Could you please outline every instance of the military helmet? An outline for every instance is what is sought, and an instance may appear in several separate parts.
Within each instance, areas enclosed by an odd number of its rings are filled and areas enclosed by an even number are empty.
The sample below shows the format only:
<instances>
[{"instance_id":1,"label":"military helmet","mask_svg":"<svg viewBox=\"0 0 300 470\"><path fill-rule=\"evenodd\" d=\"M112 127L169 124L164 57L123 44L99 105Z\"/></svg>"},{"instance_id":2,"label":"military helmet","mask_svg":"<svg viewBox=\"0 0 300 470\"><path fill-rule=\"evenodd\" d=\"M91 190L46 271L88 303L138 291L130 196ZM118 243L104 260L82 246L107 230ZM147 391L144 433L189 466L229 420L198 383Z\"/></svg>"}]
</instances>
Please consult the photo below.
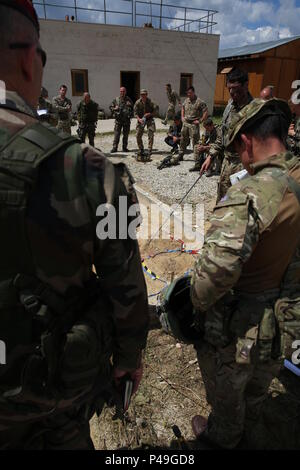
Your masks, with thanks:
<instances>
[{"instance_id":1,"label":"military helmet","mask_svg":"<svg viewBox=\"0 0 300 470\"><path fill-rule=\"evenodd\" d=\"M190 297L191 276L183 276L176 279L169 285L165 287L159 296L157 306L157 311L163 330L167 333L173 336L178 340L188 344L193 344L201 339L201 335L197 330L194 324L195 320L194 309Z\"/></svg>"},{"instance_id":2,"label":"military helmet","mask_svg":"<svg viewBox=\"0 0 300 470\"><path fill-rule=\"evenodd\" d=\"M233 143L239 132L244 131L251 126L258 120L262 118L274 115L279 116L283 119L290 122L292 116L287 102L281 99L273 98L267 101L257 98L252 101L238 112L233 118L231 122L226 136L225 147L229 147Z\"/></svg>"}]
</instances>

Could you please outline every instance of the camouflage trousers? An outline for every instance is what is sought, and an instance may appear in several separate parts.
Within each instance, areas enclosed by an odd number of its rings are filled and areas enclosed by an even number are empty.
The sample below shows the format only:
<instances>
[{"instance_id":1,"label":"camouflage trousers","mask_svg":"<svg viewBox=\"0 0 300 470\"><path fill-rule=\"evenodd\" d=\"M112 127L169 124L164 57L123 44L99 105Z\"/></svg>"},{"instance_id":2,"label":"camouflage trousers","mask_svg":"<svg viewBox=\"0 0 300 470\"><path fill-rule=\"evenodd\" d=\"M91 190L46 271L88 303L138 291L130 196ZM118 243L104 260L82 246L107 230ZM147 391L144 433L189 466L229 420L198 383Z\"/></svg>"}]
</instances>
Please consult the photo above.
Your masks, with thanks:
<instances>
[{"instance_id":1,"label":"camouflage trousers","mask_svg":"<svg viewBox=\"0 0 300 470\"><path fill-rule=\"evenodd\" d=\"M123 145L123 150L127 149L128 143L128 138L130 131L130 126L131 122L130 120L122 121L115 120L114 132L114 136L113 147L117 149L119 143L122 130L123 130L123 140L122 147Z\"/></svg>"},{"instance_id":2,"label":"camouflage trousers","mask_svg":"<svg viewBox=\"0 0 300 470\"><path fill-rule=\"evenodd\" d=\"M86 137L87 136L88 136L89 142L90 145L94 147L95 146L94 142L95 136L95 125L94 123L90 123L92 124L80 125L77 131L77 133L82 143L85 143Z\"/></svg>"},{"instance_id":3,"label":"camouflage trousers","mask_svg":"<svg viewBox=\"0 0 300 470\"><path fill-rule=\"evenodd\" d=\"M175 105L173 103L169 103L166 114L165 119L165 121L170 121L170 120L174 121L175 115Z\"/></svg>"},{"instance_id":4,"label":"camouflage trousers","mask_svg":"<svg viewBox=\"0 0 300 470\"><path fill-rule=\"evenodd\" d=\"M243 165L240 160L239 157L235 157L231 158L225 157L222 164L219 183L218 184L217 198L216 203L218 203L226 194L228 190L231 186L230 177L231 175L244 169Z\"/></svg>"},{"instance_id":5,"label":"camouflage trousers","mask_svg":"<svg viewBox=\"0 0 300 470\"><path fill-rule=\"evenodd\" d=\"M181 134L180 148L179 153L180 156L183 156L190 141L191 139L193 148L195 162L197 159L197 149L196 147L199 142L200 136L200 134L199 125L191 124L187 123L183 123Z\"/></svg>"},{"instance_id":6,"label":"camouflage trousers","mask_svg":"<svg viewBox=\"0 0 300 470\"><path fill-rule=\"evenodd\" d=\"M148 137L148 147L149 151L152 151L153 147L154 139L154 134L156 130L155 121L153 120L148 120L145 126L143 126L138 122L137 121L136 132L136 137L137 143L139 150L144 150L143 139L142 139L145 128L147 125Z\"/></svg>"},{"instance_id":7,"label":"camouflage trousers","mask_svg":"<svg viewBox=\"0 0 300 470\"><path fill-rule=\"evenodd\" d=\"M62 131L71 135L71 124L69 120L67 120L61 121L63 120L58 120L57 129L62 130Z\"/></svg>"},{"instance_id":8,"label":"camouflage trousers","mask_svg":"<svg viewBox=\"0 0 300 470\"><path fill-rule=\"evenodd\" d=\"M64 412L31 424L25 424L15 425L11 428L0 431L0 450L94 450L94 446L90 436L90 430L89 421L94 413L91 413L86 416L85 411L86 407L83 407Z\"/></svg>"},{"instance_id":9,"label":"camouflage trousers","mask_svg":"<svg viewBox=\"0 0 300 470\"><path fill-rule=\"evenodd\" d=\"M196 347L199 365L206 391L207 401L212 409L208 421L207 437L222 448L235 448L240 442L245 434L255 435L256 443L248 439L249 446L260 448L268 430L264 429L260 434L261 442L253 431L259 421L263 405L268 397L268 390L273 378L279 376L281 365L276 361L270 360L264 363L254 364L238 364L235 359L236 349L235 343L222 348L215 348L205 341Z\"/></svg>"}]
</instances>

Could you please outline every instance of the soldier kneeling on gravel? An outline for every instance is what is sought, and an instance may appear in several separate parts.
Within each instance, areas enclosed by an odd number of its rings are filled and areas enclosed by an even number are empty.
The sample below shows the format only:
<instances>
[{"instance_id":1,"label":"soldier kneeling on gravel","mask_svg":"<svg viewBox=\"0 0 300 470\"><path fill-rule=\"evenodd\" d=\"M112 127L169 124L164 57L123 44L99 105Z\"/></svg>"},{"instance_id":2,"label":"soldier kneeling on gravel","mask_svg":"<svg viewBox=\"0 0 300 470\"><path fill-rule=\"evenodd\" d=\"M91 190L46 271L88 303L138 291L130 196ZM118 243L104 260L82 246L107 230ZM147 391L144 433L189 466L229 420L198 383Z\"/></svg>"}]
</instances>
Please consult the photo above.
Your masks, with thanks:
<instances>
[{"instance_id":1,"label":"soldier kneeling on gravel","mask_svg":"<svg viewBox=\"0 0 300 470\"><path fill-rule=\"evenodd\" d=\"M195 165L188 171L200 171L203 164L208 154L211 144L215 142L217 137L218 127L214 123L212 118L208 117L203 123L204 128L205 132L202 136L202 142L196 147L195 154L196 152ZM206 176L211 176L216 175L220 173L220 163L219 159L215 159L217 160L214 165L214 167L209 170L209 174L206 174Z\"/></svg>"}]
</instances>

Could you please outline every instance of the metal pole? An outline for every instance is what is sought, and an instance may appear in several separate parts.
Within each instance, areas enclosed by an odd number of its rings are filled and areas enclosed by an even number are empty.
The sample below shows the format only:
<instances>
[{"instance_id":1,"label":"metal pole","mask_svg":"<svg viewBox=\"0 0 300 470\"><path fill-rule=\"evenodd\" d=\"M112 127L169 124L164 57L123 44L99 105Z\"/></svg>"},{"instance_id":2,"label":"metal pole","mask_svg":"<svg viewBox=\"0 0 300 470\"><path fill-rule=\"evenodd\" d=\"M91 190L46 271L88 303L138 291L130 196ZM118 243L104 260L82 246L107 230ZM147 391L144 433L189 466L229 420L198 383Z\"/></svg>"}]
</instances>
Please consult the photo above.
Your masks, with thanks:
<instances>
[{"instance_id":1,"label":"metal pole","mask_svg":"<svg viewBox=\"0 0 300 470\"><path fill-rule=\"evenodd\" d=\"M45 19L47 19L46 10L45 0L43 0L44 11Z\"/></svg>"},{"instance_id":2,"label":"metal pole","mask_svg":"<svg viewBox=\"0 0 300 470\"><path fill-rule=\"evenodd\" d=\"M162 10L163 0L161 0L160 5L160 24L159 28L162 29Z\"/></svg>"},{"instance_id":3,"label":"metal pole","mask_svg":"<svg viewBox=\"0 0 300 470\"><path fill-rule=\"evenodd\" d=\"M184 15L184 31L186 31L186 14L187 10L185 6Z\"/></svg>"},{"instance_id":4,"label":"metal pole","mask_svg":"<svg viewBox=\"0 0 300 470\"><path fill-rule=\"evenodd\" d=\"M150 11L151 25L152 23L152 4L151 0L150 1Z\"/></svg>"},{"instance_id":5,"label":"metal pole","mask_svg":"<svg viewBox=\"0 0 300 470\"><path fill-rule=\"evenodd\" d=\"M208 12L207 19L207 23L206 32L208 35L208 31L209 21L210 13Z\"/></svg>"},{"instance_id":6,"label":"metal pole","mask_svg":"<svg viewBox=\"0 0 300 470\"><path fill-rule=\"evenodd\" d=\"M134 18L135 28L136 26L136 2L134 2L134 6L135 12Z\"/></svg>"},{"instance_id":7,"label":"metal pole","mask_svg":"<svg viewBox=\"0 0 300 470\"><path fill-rule=\"evenodd\" d=\"M212 12L211 21L211 25L210 32L212 35L213 22L213 18L214 14Z\"/></svg>"},{"instance_id":8,"label":"metal pole","mask_svg":"<svg viewBox=\"0 0 300 470\"><path fill-rule=\"evenodd\" d=\"M77 0L74 0L75 10L75 15L76 23L78 19L77 14Z\"/></svg>"},{"instance_id":9,"label":"metal pole","mask_svg":"<svg viewBox=\"0 0 300 470\"><path fill-rule=\"evenodd\" d=\"M104 0L104 24L106 24L106 0Z\"/></svg>"},{"instance_id":10,"label":"metal pole","mask_svg":"<svg viewBox=\"0 0 300 470\"><path fill-rule=\"evenodd\" d=\"M134 25L134 13L133 0L131 0L132 6L131 10L132 20L132 28Z\"/></svg>"}]
</instances>

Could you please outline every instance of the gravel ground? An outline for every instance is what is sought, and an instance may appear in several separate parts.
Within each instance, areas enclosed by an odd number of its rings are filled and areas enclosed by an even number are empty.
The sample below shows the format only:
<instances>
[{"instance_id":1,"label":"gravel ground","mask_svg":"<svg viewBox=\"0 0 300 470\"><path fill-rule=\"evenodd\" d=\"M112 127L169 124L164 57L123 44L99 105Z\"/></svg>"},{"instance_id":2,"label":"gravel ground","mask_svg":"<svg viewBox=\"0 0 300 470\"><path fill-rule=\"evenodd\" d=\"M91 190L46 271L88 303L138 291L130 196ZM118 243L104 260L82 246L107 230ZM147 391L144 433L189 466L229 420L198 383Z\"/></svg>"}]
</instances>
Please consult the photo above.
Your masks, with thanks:
<instances>
[{"instance_id":1,"label":"gravel ground","mask_svg":"<svg viewBox=\"0 0 300 470\"><path fill-rule=\"evenodd\" d=\"M121 161L127 164L135 179L137 184L146 190L154 194L165 203L172 204L180 201L183 196L197 179L198 173L188 171L194 164L192 150L189 149L184 157L184 161L179 165L161 170L157 170L157 165L165 156L169 154L169 147L165 144L164 139L166 135L164 132L157 132L155 136L153 153L151 157L152 161L145 163L137 162L133 157L137 149L136 141L134 133L130 134L128 147L131 151L128 153L119 152L116 154L108 155L112 147L113 135L97 135L95 145L106 153L113 162ZM207 178L204 174L202 177L186 198L185 202L194 204L202 202L211 204L216 195L218 177L213 177ZM147 148L146 134L144 134L144 146Z\"/></svg>"}]
</instances>

